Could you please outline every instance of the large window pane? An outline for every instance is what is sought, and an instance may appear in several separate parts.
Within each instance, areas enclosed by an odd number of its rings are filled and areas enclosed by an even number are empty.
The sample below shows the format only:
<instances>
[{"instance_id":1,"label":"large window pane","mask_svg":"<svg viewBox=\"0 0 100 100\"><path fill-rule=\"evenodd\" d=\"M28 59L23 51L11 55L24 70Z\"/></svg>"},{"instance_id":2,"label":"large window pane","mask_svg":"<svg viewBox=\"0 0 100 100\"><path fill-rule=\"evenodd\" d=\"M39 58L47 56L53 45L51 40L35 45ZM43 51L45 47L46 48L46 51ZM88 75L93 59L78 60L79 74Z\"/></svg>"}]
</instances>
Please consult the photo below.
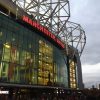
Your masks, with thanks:
<instances>
[{"instance_id":1,"label":"large window pane","mask_svg":"<svg viewBox=\"0 0 100 100\"><path fill-rule=\"evenodd\" d=\"M5 43L3 49L3 54L2 58L3 56L2 60L5 61L9 62L10 60L10 53L11 45L9 43Z\"/></svg>"},{"instance_id":2,"label":"large window pane","mask_svg":"<svg viewBox=\"0 0 100 100\"><path fill-rule=\"evenodd\" d=\"M38 84L47 85L49 81L50 84L50 82L53 83L53 52L51 51L53 51L51 46L45 42L41 40L39 42L39 61L38 76Z\"/></svg>"},{"instance_id":3,"label":"large window pane","mask_svg":"<svg viewBox=\"0 0 100 100\"><path fill-rule=\"evenodd\" d=\"M8 79L8 70L9 64L4 62L1 62L0 67L0 80L6 82Z\"/></svg>"}]
</instances>

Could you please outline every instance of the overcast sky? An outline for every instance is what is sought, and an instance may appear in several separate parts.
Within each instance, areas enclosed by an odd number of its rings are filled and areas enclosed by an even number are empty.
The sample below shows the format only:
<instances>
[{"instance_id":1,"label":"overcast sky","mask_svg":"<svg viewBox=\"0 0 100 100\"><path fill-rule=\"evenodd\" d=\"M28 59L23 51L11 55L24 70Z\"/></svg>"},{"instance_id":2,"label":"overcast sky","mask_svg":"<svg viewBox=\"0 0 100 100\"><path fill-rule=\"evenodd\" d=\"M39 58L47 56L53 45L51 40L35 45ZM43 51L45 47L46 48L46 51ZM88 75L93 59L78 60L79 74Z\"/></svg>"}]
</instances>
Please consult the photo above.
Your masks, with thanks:
<instances>
[{"instance_id":1,"label":"overcast sky","mask_svg":"<svg viewBox=\"0 0 100 100\"><path fill-rule=\"evenodd\" d=\"M100 83L100 54L100 0L69 0L70 2L71 16L70 20L78 23L81 24L81 25L85 31L86 32L87 42L81 58L82 64L83 80L85 84L86 87L91 87L93 85L98 85L98 83Z\"/></svg>"}]
</instances>

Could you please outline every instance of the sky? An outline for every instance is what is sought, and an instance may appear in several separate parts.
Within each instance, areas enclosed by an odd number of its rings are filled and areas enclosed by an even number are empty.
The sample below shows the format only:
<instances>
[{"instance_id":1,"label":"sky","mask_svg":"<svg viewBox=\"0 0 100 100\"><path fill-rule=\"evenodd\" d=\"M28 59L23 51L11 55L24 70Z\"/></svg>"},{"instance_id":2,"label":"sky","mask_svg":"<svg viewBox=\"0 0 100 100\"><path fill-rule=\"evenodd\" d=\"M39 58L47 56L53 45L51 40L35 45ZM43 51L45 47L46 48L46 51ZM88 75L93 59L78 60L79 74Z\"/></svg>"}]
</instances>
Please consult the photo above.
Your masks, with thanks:
<instances>
[{"instance_id":1,"label":"sky","mask_svg":"<svg viewBox=\"0 0 100 100\"><path fill-rule=\"evenodd\" d=\"M92 85L95 85L97 88L99 83L100 85L100 0L69 0L70 2L71 16L70 20L77 23L81 24L81 25L85 31L86 37L87 37L86 40L86 44L85 48L81 57L82 69L83 77L83 81L85 85L85 87L89 87L88 88L92 87Z\"/></svg>"}]
</instances>

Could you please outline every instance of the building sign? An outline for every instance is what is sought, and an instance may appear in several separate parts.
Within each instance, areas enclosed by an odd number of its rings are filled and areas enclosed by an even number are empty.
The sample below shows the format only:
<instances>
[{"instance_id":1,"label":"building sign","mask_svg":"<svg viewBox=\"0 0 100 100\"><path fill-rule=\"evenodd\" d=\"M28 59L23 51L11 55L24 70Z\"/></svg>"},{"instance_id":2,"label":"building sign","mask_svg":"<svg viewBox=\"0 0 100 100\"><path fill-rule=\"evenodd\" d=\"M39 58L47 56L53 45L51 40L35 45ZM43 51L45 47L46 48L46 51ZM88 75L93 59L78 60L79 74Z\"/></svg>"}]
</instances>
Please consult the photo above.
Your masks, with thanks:
<instances>
[{"instance_id":1,"label":"building sign","mask_svg":"<svg viewBox=\"0 0 100 100\"><path fill-rule=\"evenodd\" d=\"M47 29L43 26L37 22L32 20L28 17L24 15L22 18L23 21L29 24L33 27L34 27L40 31L45 35L50 38L57 43L60 47L64 49L65 48L65 44L53 34L49 31L47 30L49 29Z\"/></svg>"}]
</instances>

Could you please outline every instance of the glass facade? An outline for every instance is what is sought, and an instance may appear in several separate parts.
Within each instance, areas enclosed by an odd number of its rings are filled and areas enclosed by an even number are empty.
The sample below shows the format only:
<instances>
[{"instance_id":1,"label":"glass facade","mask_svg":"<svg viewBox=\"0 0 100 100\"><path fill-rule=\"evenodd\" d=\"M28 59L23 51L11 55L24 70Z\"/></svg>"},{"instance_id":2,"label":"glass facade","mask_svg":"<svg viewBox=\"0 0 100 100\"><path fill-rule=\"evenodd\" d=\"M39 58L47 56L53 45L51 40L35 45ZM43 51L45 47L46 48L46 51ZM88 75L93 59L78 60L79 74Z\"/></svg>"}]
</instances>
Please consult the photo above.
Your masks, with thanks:
<instances>
[{"instance_id":1,"label":"glass facade","mask_svg":"<svg viewBox=\"0 0 100 100\"><path fill-rule=\"evenodd\" d=\"M48 85L48 82L51 82L52 85L57 84L55 85L68 87L68 76L67 67L63 57L64 56L59 48L58 48L51 43L51 42L39 35L34 31L27 28L26 27L19 24L14 20L13 20L9 17L2 14L0 14L0 82L14 83L23 84L44 85Z\"/></svg>"}]
</instances>

